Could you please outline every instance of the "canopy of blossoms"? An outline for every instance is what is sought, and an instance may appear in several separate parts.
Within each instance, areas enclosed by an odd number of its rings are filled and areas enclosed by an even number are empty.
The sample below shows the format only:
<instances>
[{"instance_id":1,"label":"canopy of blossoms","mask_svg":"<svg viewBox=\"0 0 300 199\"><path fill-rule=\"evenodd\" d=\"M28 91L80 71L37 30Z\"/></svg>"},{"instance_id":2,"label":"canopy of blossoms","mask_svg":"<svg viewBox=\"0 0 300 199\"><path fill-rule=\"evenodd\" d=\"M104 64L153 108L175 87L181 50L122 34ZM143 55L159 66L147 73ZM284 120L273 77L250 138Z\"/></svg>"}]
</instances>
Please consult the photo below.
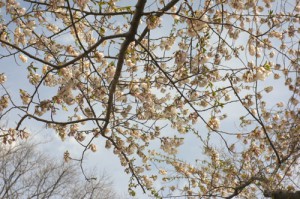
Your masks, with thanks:
<instances>
[{"instance_id":1,"label":"canopy of blossoms","mask_svg":"<svg viewBox=\"0 0 300 199\"><path fill-rule=\"evenodd\" d=\"M244 198L259 198L263 195L270 196L279 190L293 192L299 189L299 162L300 150L299 107L300 71L299 62L300 4L298 0L135 0L23 0L0 0L1 14L0 19L0 62L10 57L15 63L27 67L27 72L23 74L30 85L15 91L6 86L6 82L19 76L0 74L0 120L13 117L14 121L0 131L1 142L9 145L19 139L30 138L26 122L40 123L54 131L62 139L75 139L83 155L75 158L70 151L65 151L65 161L78 160L81 164L87 152L108 149L119 159L126 172L132 176L129 185L129 193L135 196L135 188L156 197L196 197L209 198L213 197L230 198L237 196ZM188 137L197 150L188 153L197 154L197 158L181 153ZM1 68L8 67L1 64Z\"/></svg>"}]
</instances>

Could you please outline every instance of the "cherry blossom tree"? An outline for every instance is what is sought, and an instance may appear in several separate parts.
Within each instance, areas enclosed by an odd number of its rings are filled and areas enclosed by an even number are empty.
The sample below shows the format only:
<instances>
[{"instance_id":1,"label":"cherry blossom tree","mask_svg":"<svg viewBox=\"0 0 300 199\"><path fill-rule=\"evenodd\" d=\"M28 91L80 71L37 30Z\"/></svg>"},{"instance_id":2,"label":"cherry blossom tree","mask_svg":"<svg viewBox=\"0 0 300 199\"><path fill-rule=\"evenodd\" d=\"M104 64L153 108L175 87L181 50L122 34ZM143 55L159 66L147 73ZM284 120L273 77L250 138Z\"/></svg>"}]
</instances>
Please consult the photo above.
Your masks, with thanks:
<instances>
[{"instance_id":1,"label":"cherry blossom tree","mask_svg":"<svg viewBox=\"0 0 300 199\"><path fill-rule=\"evenodd\" d=\"M55 131L62 140L75 139L82 151L82 156L74 157L71 150L64 153L65 161L76 160L82 164L86 152L109 149L119 158L126 172L132 176L129 185L129 193L134 196L136 188L155 197L252 198L269 197L282 194L294 194L299 188L300 131L299 126L299 88L300 84L299 67L300 0L137 0L133 1L119 0L23 0L0 1L2 17L0 27L1 59L14 58L16 63L27 66L27 79L31 86L15 91L6 87L6 78L19 78L1 74L0 81L2 88L0 103L1 119L5 117L15 118L15 123L1 131L2 142L8 144L29 136L26 122L40 123ZM181 154L191 145L195 146L193 152ZM17 91L20 98L13 97ZM105 141L105 146L100 145L100 141ZM193 140L187 144L188 138Z\"/></svg>"}]
</instances>

